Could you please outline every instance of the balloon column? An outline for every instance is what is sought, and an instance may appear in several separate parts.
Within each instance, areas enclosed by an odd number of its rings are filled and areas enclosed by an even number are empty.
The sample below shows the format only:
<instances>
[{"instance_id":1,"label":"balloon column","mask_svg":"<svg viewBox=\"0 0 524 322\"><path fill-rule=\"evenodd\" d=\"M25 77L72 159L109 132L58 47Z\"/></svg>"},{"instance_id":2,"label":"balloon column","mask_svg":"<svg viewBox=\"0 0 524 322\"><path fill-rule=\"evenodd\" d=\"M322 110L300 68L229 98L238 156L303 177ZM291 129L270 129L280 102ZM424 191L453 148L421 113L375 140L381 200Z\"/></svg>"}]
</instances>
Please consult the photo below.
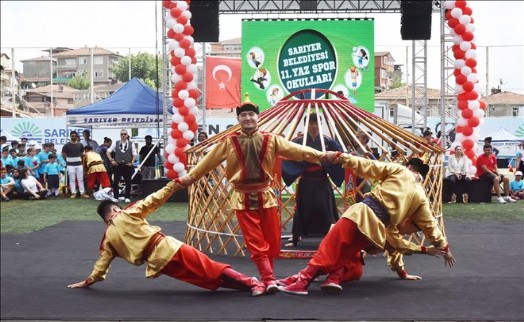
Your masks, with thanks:
<instances>
[{"instance_id":1,"label":"balloon column","mask_svg":"<svg viewBox=\"0 0 524 322\"><path fill-rule=\"evenodd\" d=\"M162 1L162 5L166 10L166 20L168 44L172 74L171 79L174 85L172 92L173 104L173 112L170 135L165 148L165 160L164 164L166 177L173 179L187 174L187 156L185 152L190 146L189 144L195 136L198 127L195 116L198 111L196 103L199 94L196 80L197 76L196 53L193 47L194 41L192 35L194 30L190 23L191 15L189 8L190 0L184 1Z\"/></svg>"},{"instance_id":2,"label":"balloon column","mask_svg":"<svg viewBox=\"0 0 524 322\"><path fill-rule=\"evenodd\" d=\"M457 106L460 111L458 117L456 128L456 144L461 144L465 154L469 160L469 175L475 175L476 171L476 154L477 142L479 138L479 125L483 123L484 112L487 107L485 101L479 99L479 94L478 76L476 68L477 64L477 56L474 33L475 29L474 21L471 16L472 10L467 4L466 0L457 0L455 1L444 1L444 7L446 10L446 14L445 18L450 29L453 44L452 49L455 59L455 68L454 72L456 83L455 90L457 94Z\"/></svg>"}]
</instances>

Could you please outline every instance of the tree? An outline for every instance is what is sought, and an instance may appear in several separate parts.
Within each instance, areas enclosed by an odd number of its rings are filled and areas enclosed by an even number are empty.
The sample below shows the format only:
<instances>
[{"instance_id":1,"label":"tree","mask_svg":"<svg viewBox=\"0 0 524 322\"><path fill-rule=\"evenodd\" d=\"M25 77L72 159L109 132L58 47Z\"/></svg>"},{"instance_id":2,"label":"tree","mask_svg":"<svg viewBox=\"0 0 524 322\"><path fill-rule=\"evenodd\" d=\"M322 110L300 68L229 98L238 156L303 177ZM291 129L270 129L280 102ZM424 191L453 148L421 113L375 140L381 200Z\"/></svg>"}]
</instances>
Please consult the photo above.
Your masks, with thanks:
<instances>
[{"instance_id":1,"label":"tree","mask_svg":"<svg viewBox=\"0 0 524 322\"><path fill-rule=\"evenodd\" d=\"M391 87L390 85L390 89L395 89L404 86L404 85L400 76L396 75L393 76L393 81Z\"/></svg>"},{"instance_id":2,"label":"tree","mask_svg":"<svg viewBox=\"0 0 524 322\"><path fill-rule=\"evenodd\" d=\"M74 77L66 84L70 87L80 90L85 90L90 88L90 81L83 75L79 75Z\"/></svg>"},{"instance_id":3,"label":"tree","mask_svg":"<svg viewBox=\"0 0 524 322\"><path fill-rule=\"evenodd\" d=\"M123 82L129 81L129 58L131 58L131 77L136 77L140 79L145 83L153 87L158 87L157 78L157 73L159 81L161 81L161 70L162 63L161 58L157 59L153 54L145 53L139 53L136 55L132 55L122 58L113 68L113 72L117 79Z\"/></svg>"}]
</instances>

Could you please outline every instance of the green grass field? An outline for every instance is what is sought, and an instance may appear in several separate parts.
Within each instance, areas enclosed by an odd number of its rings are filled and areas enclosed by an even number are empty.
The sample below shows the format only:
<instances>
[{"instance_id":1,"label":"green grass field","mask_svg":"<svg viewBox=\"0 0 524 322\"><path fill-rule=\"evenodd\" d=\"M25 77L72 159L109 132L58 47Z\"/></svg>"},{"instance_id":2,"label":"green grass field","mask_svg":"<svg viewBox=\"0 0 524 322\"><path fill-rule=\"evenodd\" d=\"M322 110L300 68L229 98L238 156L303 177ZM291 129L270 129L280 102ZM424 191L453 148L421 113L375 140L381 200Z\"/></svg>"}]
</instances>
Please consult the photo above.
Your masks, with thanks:
<instances>
[{"instance_id":1,"label":"green grass field","mask_svg":"<svg viewBox=\"0 0 524 322\"><path fill-rule=\"evenodd\" d=\"M1 212L0 219L1 233L25 233L35 231L56 224L65 220L100 221L100 217L95 213L98 202L94 200L72 199L53 199L40 201L13 200L9 202L1 202L0 207ZM443 204L444 219L495 220L505 221L510 220L524 220L524 201L511 204L488 203L482 204L475 203L465 204ZM148 220L161 221L187 221L188 203L168 202L156 212L150 216Z\"/></svg>"}]
</instances>

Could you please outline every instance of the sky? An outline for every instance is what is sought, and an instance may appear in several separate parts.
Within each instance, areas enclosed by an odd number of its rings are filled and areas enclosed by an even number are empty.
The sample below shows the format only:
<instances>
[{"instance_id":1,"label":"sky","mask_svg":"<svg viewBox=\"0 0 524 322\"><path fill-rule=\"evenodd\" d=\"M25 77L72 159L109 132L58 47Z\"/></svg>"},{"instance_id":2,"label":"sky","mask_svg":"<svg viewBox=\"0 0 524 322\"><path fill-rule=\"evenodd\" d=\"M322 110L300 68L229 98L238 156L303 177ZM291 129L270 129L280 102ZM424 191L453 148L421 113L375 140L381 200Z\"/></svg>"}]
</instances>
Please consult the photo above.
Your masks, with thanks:
<instances>
[{"instance_id":1,"label":"sky","mask_svg":"<svg viewBox=\"0 0 524 322\"><path fill-rule=\"evenodd\" d=\"M159 53L162 47L161 8L161 1L1 1L0 2L1 22L0 50L10 56L14 47L15 69L22 70L21 60L48 55L41 50L53 47L67 47L71 48L99 46L124 55L142 52ZM475 21L479 82L481 89L499 87L503 90L524 94L524 30L521 26L521 20L524 15L524 1L478 1L467 1L473 11L472 16ZM408 70L411 70L411 41L402 41L400 33L400 13L392 14L381 13L371 14L348 13L328 15L332 17L345 18L367 17L375 19L375 51L390 51L396 64L408 65ZM432 25L432 36L428 43L428 87L440 90L440 30L439 15L434 13ZM244 15L220 14L220 40L241 37L241 18L276 18L277 15ZM310 14L301 17L308 18L315 18L319 16ZM278 15L282 18L296 16Z\"/></svg>"}]
</instances>

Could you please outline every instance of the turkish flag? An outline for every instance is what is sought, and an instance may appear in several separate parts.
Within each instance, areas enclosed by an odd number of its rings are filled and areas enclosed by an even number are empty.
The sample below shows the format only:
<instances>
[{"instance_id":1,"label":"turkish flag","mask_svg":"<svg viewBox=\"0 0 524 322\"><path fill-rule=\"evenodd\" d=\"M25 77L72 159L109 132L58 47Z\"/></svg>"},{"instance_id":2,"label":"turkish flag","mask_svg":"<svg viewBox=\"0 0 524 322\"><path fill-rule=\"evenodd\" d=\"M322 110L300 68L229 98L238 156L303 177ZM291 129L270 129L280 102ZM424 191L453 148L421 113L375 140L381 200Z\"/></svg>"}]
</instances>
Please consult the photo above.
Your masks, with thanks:
<instances>
[{"instance_id":1,"label":"turkish flag","mask_svg":"<svg viewBox=\"0 0 524 322\"><path fill-rule=\"evenodd\" d=\"M241 58L236 58L208 56L205 57L206 81L206 107L211 109L216 108L233 108L241 105L240 87L241 63Z\"/></svg>"}]
</instances>

